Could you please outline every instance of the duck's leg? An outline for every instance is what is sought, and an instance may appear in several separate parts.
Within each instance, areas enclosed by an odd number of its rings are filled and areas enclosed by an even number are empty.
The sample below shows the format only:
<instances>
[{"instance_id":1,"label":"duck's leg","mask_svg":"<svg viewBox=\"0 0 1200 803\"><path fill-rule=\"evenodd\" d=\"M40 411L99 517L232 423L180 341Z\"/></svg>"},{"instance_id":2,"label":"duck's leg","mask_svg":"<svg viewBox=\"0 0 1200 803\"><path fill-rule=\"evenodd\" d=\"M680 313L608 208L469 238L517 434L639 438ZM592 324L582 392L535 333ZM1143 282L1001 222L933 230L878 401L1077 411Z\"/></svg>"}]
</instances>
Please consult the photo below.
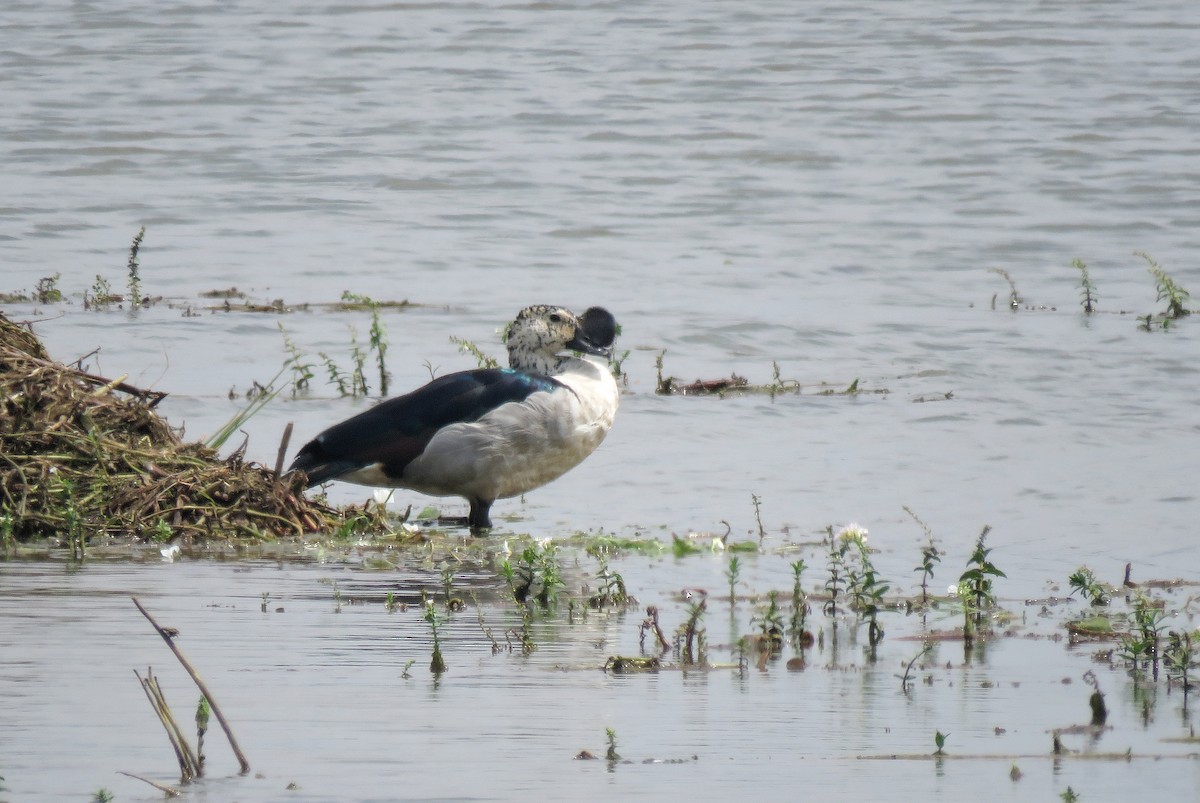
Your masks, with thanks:
<instances>
[{"instance_id":1,"label":"duck's leg","mask_svg":"<svg viewBox=\"0 0 1200 803\"><path fill-rule=\"evenodd\" d=\"M470 498L468 499L470 506L470 512L468 518L468 523L472 531L477 532L491 528L492 524L490 520L490 508L495 500Z\"/></svg>"}]
</instances>

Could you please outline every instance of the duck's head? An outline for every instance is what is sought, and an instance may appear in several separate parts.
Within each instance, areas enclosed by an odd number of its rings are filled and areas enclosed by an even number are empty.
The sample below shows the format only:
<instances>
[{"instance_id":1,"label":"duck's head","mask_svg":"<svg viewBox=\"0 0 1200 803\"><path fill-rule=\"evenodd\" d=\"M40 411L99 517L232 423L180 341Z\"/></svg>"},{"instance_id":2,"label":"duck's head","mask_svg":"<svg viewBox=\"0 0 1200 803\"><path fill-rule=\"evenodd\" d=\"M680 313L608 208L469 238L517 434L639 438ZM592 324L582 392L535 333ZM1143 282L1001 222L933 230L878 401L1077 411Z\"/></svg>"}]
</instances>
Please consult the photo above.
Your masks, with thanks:
<instances>
[{"instance_id":1,"label":"duck's head","mask_svg":"<svg viewBox=\"0 0 1200 803\"><path fill-rule=\"evenodd\" d=\"M552 372L563 352L572 351L607 357L616 333L615 318L607 311L598 307L589 308L583 315L577 316L566 308L549 305L533 305L522 310L506 330L505 339L512 367L547 373Z\"/></svg>"}]
</instances>

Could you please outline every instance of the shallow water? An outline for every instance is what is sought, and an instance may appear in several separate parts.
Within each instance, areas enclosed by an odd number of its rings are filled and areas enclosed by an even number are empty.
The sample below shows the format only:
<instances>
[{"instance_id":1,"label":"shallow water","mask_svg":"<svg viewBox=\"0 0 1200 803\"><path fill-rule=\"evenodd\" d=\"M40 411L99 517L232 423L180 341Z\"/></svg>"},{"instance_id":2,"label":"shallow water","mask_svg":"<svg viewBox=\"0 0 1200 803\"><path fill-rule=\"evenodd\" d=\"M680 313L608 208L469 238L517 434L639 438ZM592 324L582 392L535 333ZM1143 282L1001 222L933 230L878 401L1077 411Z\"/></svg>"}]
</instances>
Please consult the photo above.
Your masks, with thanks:
<instances>
[{"instance_id":1,"label":"shallow water","mask_svg":"<svg viewBox=\"0 0 1200 803\"><path fill-rule=\"evenodd\" d=\"M607 305L621 319L629 385L614 432L588 463L545 489L495 506L507 532L543 537L598 530L663 538L695 531L758 537L751 494L759 496L771 550L854 520L869 528L881 575L909 594L924 535L902 506L929 523L946 555L937 580L952 582L985 523L1009 605L1051 594L1083 562L1112 583L1132 560L1136 578L1200 578L1194 543L1197 369L1194 324L1144 333L1135 317L1164 309L1138 250L1149 252L1184 288L1199 286L1196 118L1199 27L1185 2L1124 3L700 4L312 4L295 9L106 3L8 4L0 60L6 198L0 218L0 292L26 290L57 272L68 304L3 304L10 318L33 319L54 356L171 393L160 409L195 438L215 431L242 405L227 396L273 377L285 357L279 324L304 351L349 363L351 325L365 341L367 316L315 309L286 315L209 312L200 292L237 285L257 302L332 303L344 290L426 305L385 314L395 390L472 363L448 339L463 336L498 354L495 330L529 302ZM548 624L548 644L528 659L490 654L468 614L452 671L436 688L424 673L397 680L404 658L427 659L424 623L364 605L332 613L327 566L193 562L161 567L152 551L148 565L96 562L74 573L57 564L2 564L4 706L0 713L0 768L14 800L76 796L107 784L124 799L145 793L113 770L168 774L170 759L127 670L167 658L124 597L139 592L209 653L192 657L222 685L262 779L210 780L189 795L273 800L295 778L298 799L501 798L579 788L580 797L720 795L753 786L772 798L810 787L847 797L898 782L937 796L970 794L979 766L854 762L859 753L924 752L939 727L963 753L1045 753L1045 730L1084 718L1078 676L1090 662L1056 644L1007 640L989 649L986 665L951 671L938 695L897 696L893 674L914 645L889 638L878 670L608 677L593 670L554 672L559 662L599 665L610 651L587 647L600 636L629 650L640 615L579 628ZM245 426L251 458L271 463L285 423L295 421L299 442L362 406L319 386L307 397L277 401ZM619 568L643 602L689 587L722 588L724 557L623 560ZM685 381L738 374L767 383L774 360L804 394L716 399L654 396L656 355L665 348L665 371ZM1069 785L1092 799L1135 788L1127 765L1021 763L1027 775L1013 794L1043 796ZM83 311L80 298L98 274L123 291L129 240L145 224L141 281L165 302L140 313ZM691 765L568 763L578 748L601 750L607 725L634 759L698 757ZM1125 722L1105 748L1161 751L1156 740L1188 729L1162 712L1149 730ZM787 557L771 553L746 565L747 592L791 588ZM1074 259L1088 263L1103 313L1082 315ZM979 671L1023 679L1019 693L968 694ZM1156 766L1167 787L1196 788L1195 761ZM407 585L412 577L339 566L350 583ZM818 382L843 388L856 379L875 395L818 396ZM261 615L262 592L286 596L285 615ZM1010 312L1007 283L989 267L1009 272L1026 304ZM991 710L1018 720L997 744ZM59 668L83 667L87 684L66 686ZM1006 762L983 765L1008 789ZM1113 697L1124 682L1119 672L1101 680Z\"/></svg>"},{"instance_id":2,"label":"shallow water","mask_svg":"<svg viewBox=\"0 0 1200 803\"><path fill-rule=\"evenodd\" d=\"M839 646L810 650L808 670L786 671L780 658L763 671L732 669L728 643L745 629L752 603L714 599L705 621L717 669L618 676L600 671L607 655L636 654L640 612L534 617L535 652L493 651L483 626L505 644L504 629L522 627L517 610L495 599L502 582L494 575L459 581L469 609L449 616L441 637L449 671L440 677L429 674L430 635L416 600L421 589L437 599L441 588L436 570L416 564L396 571L371 571L347 555L326 563L253 559L155 564L152 552L144 562L94 560L80 569L26 562L4 564L0 606L5 628L0 677L4 690L3 766L12 800L59 800L107 786L122 800L160 799L150 788L116 773L119 769L170 783L172 756L130 670L153 666L178 716L185 721L197 693L127 597L135 593L162 624L179 629L176 642L202 674L229 720L254 771L242 778L214 720L207 739L208 778L185 789L188 799L276 800L503 799L568 792L573 799L722 798L752 787L775 799L803 790L821 797L870 798L887 786L903 783L906 794L962 799L987 788L987 799L1027 799L1070 787L1101 799L1121 799L1152 782L1156 790L1186 798L1199 779L1195 746L1165 742L1195 725L1178 692L1150 694L1147 718L1126 674L1091 661L1092 647L1071 648L1048 637L1061 630L1060 611L1044 621L1031 606L1017 636L997 639L965 661L961 642L940 643L910 695L900 693L898 677L920 644L900 637L919 628L916 617L884 616L889 632L873 665L843 628ZM668 629L683 617L682 603L660 589L672 580L720 570L723 561L704 554L679 561L626 557L612 564L648 603L658 603ZM1049 730L1087 722L1087 669L1096 670L1110 707L1109 732L1062 737L1073 755L1052 761ZM606 727L616 730L621 763L574 760L583 748L603 757ZM949 733L948 758L940 763L928 758L935 730ZM389 613L383 603L389 590L412 605ZM580 581L594 564L585 558L567 574ZM1086 758L1132 750L1133 761ZM1025 775L1017 784L1006 778L1014 762ZM751 568L773 559L750 556Z\"/></svg>"}]
</instances>

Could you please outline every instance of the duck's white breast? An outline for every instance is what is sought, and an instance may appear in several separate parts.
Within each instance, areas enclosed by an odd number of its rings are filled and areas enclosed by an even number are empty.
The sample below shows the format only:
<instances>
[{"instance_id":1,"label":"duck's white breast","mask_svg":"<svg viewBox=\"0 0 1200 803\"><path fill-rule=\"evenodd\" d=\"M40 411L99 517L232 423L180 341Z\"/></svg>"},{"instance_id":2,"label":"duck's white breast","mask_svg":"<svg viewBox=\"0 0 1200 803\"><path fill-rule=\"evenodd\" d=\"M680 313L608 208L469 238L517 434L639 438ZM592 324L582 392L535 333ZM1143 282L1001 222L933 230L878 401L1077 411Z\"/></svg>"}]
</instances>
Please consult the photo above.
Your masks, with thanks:
<instances>
[{"instance_id":1,"label":"duck's white breast","mask_svg":"<svg viewBox=\"0 0 1200 803\"><path fill-rule=\"evenodd\" d=\"M584 360L570 360L567 369L554 377L567 386L534 393L522 401L504 404L472 423L450 424L434 436L421 456L412 461L403 473L406 486L431 495L466 495L489 499L517 496L552 481L581 462L601 443L613 423L620 393L609 370Z\"/></svg>"}]
</instances>

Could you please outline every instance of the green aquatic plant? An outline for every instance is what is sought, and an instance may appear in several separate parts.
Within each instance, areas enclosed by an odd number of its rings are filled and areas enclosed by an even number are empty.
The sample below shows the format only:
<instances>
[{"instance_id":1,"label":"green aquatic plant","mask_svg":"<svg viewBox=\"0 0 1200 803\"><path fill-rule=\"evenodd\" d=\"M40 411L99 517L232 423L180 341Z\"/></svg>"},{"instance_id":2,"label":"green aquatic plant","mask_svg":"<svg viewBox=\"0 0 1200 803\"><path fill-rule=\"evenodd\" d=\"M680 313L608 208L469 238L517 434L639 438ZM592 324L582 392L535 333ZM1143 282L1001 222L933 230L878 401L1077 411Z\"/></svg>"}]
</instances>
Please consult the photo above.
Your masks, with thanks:
<instances>
[{"instance_id":1,"label":"green aquatic plant","mask_svg":"<svg viewBox=\"0 0 1200 803\"><path fill-rule=\"evenodd\" d=\"M728 563L726 571L726 579L728 584L730 604L731 609L736 607L736 587L740 579L741 567L740 559L736 556L731 556Z\"/></svg>"},{"instance_id":2,"label":"green aquatic plant","mask_svg":"<svg viewBox=\"0 0 1200 803\"><path fill-rule=\"evenodd\" d=\"M934 733L935 748L934 755L941 756L946 754L944 748L950 734L944 734L939 730Z\"/></svg>"},{"instance_id":3,"label":"green aquatic plant","mask_svg":"<svg viewBox=\"0 0 1200 803\"><path fill-rule=\"evenodd\" d=\"M904 674L901 678L902 691L907 695L912 688L913 682L910 677L914 665L922 658L932 652L933 646L930 642L923 643L921 651L916 654L906 665Z\"/></svg>"},{"instance_id":4,"label":"green aquatic plant","mask_svg":"<svg viewBox=\"0 0 1200 803\"><path fill-rule=\"evenodd\" d=\"M447 671L447 666L440 648L439 627L444 623L432 601L427 599L423 601L425 608L424 620L429 624L432 637L432 653L430 665L430 671L435 674L440 674Z\"/></svg>"},{"instance_id":5,"label":"green aquatic plant","mask_svg":"<svg viewBox=\"0 0 1200 803\"><path fill-rule=\"evenodd\" d=\"M774 655L779 653L783 646L784 627L783 616L778 604L778 591L769 591L766 605L759 606L755 613L751 618L750 625L759 629L759 648Z\"/></svg>"},{"instance_id":6,"label":"green aquatic plant","mask_svg":"<svg viewBox=\"0 0 1200 803\"><path fill-rule=\"evenodd\" d=\"M803 647L806 641L811 641L812 637L811 633L807 633L806 626L809 609L807 595L803 590L802 581L803 572L807 567L802 558L790 564L793 573L792 610L789 626L789 631L792 638Z\"/></svg>"},{"instance_id":7,"label":"green aquatic plant","mask_svg":"<svg viewBox=\"0 0 1200 803\"><path fill-rule=\"evenodd\" d=\"M991 548L985 547L986 538L991 529L991 525L985 525L976 542L975 548L967 564L968 568L960 576L959 587L964 609L964 637L969 643L982 624L984 615L998 604L993 589L993 579L1006 576L990 559Z\"/></svg>"},{"instance_id":8,"label":"green aquatic plant","mask_svg":"<svg viewBox=\"0 0 1200 803\"><path fill-rule=\"evenodd\" d=\"M759 536L759 547L761 550L766 533L762 520L761 513L761 498L755 494L751 494L755 518Z\"/></svg>"},{"instance_id":9,"label":"green aquatic plant","mask_svg":"<svg viewBox=\"0 0 1200 803\"><path fill-rule=\"evenodd\" d=\"M679 628L676 633L676 640L681 662L684 666L697 665L702 665L706 664L705 631L700 626L700 622L706 610L706 595L692 593L687 600L687 620Z\"/></svg>"},{"instance_id":10,"label":"green aquatic plant","mask_svg":"<svg viewBox=\"0 0 1200 803\"><path fill-rule=\"evenodd\" d=\"M1075 259L1072 263L1073 267L1079 270L1081 275L1080 284L1082 298L1081 303L1086 314L1091 314L1095 312L1098 300L1095 287L1091 282L1087 266L1081 259Z\"/></svg>"},{"instance_id":11,"label":"green aquatic plant","mask_svg":"<svg viewBox=\"0 0 1200 803\"><path fill-rule=\"evenodd\" d=\"M833 620L833 629L836 634L839 598L842 594L846 584L846 573L845 558L849 547L847 543L838 539L831 525L826 529L827 565L828 577L824 585L828 598L823 607L823 612Z\"/></svg>"},{"instance_id":12,"label":"green aquatic plant","mask_svg":"<svg viewBox=\"0 0 1200 803\"><path fill-rule=\"evenodd\" d=\"M58 496L61 504L65 535L71 550L72 560L84 561L86 557L86 545L87 537L84 526L83 514L77 503L76 482L72 479L67 477L60 471L55 471L51 476L52 493Z\"/></svg>"},{"instance_id":13,"label":"green aquatic plant","mask_svg":"<svg viewBox=\"0 0 1200 803\"><path fill-rule=\"evenodd\" d=\"M306 362L304 355L292 340L283 325L279 322L278 327L284 341L284 346L288 356L285 365L291 372L291 397L296 397L303 391L307 391L314 376L314 367L312 363ZM330 378L335 381L339 378L335 375Z\"/></svg>"},{"instance_id":14,"label":"green aquatic plant","mask_svg":"<svg viewBox=\"0 0 1200 803\"><path fill-rule=\"evenodd\" d=\"M1133 602L1131 630L1122 637L1118 654L1121 659L1130 664L1136 678L1142 669L1147 665L1151 667L1153 679L1157 680L1159 667L1161 634L1166 613L1163 606L1149 597L1141 588L1135 590Z\"/></svg>"},{"instance_id":15,"label":"green aquatic plant","mask_svg":"<svg viewBox=\"0 0 1200 803\"><path fill-rule=\"evenodd\" d=\"M621 756L617 753L617 738L615 729L611 728L606 728L606 738L607 744L606 759L611 762L615 762L621 760Z\"/></svg>"},{"instance_id":16,"label":"green aquatic plant","mask_svg":"<svg viewBox=\"0 0 1200 803\"><path fill-rule=\"evenodd\" d=\"M247 393L248 402L246 406L233 415L227 422L205 441L205 446L218 451L241 426L259 412L283 390L282 386L275 385L288 367L286 362L280 370L265 386L258 386L259 390L253 394Z\"/></svg>"},{"instance_id":17,"label":"green aquatic plant","mask_svg":"<svg viewBox=\"0 0 1200 803\"><path fill-rule=\"evenodd\" d=\"M507 558L500 565L500 571L505 580L514 599L519 604L524 604L529 600L536 601L544 610L556 606L560 592L566 587L557 558L557 547L553 541L547 539L541 543L528 546L522 551L519 560L515 564Z\"/></svg>"},{"instance_id":18,"label":"green aquatic plant","mask_svg":"<svg viewBox=\"0 0 1200 803\"><path fill-rule=\"evenodd\" d=\"M1172 630L1167 633L1167 643L1162 652L1164 668L1167 674L1168 683L1178 683L1183 690L1185 711L1187 708L1188 697L1191 687L1191 670L1197 663L1197 637L1200 633L1180 632Z\"/></svg>"},{"instance_id":19,"label":"green aquatic plant","mask_svg":"<svg viewBox=\"0 0 1200 803\"><path fill-rule=\"evenodd\" d=\"M345 291L342 296L342 301L366 306L371 311L371 324L369 330L369 342L368 351L375 353L375 360L378 372L381 396L386 396L389 389L391 376L386 367L386 355L388 347L386 332L381 317L381 304L368 296ZM364 360L356 358L357 373L361 374ZM363 384L364 396L366 392L365 380Z\"/></svg>"},{"instance_id":20,"label":"green aquatic plant","mask_svg":"<svg viewBox=\"0 0 1200 803\"><path fill-rule=\"evenodd\" d=\"M1139 251L1134 254L1143 258L1148 264L1148 270L1156 278L1157 301L1166 301L1167 307L1165 313L1166 319L1176 319L1189 315L1190 311L1185 306L1190 298L1189 292L1175 282L1173 278L1147 253Z\"/></svg>"},{"instance_id":21,"label":"green aquatic plant","mask_svg":"<svg viewBox=\"0 0 1200 803\"><path fill-rule=\"evenodd\" d=\"M1077 592L1093 606L1107 606L1110 602L1110 592L1104 585L1097 581L1091 569L1085 566L1081 566L1069 576L1068 580L1072 590L1070 595L1074 596Z\"/></svg>"},{"instance_id":22,"label":"green aquatic plant","mask_svg":"<svg viewBox=\"0 0 1200 803\"><path fill-rule=\"evenodd\" d=\"M165 519L159 518L154 527L150 530L149 535L151 540L156 543L165 543L169 541L173 538L174 534L172 529Z\"/></svg>"},{"instance_id":23,"label":"green aquatic plant","mask_svg":"<svg viewBox=\"0 0 1200 803\"><path fill-rule=\"evenodd\" d=\"M592 608L601 609L608 607L623 608L630 604L632 600L628 593L623 577L618 573L610 569L606 557L601 553L597 553L596 557L599 563L597 574L598 588L588 599L588 603Z\"/></svg>"},{"instance_id":24,"label":"green aquatic plant","mask_svg":"<svg viewBox=\"0 0 1200 803\"><path fill-rule=\"evenodd\" d=\"M84 310L106 310L121 299L112 293L110 283L97 273L90 293L84 290L83 304Z\"/></svg>"},{"instance_id":25,"label":"green aquatic plant","mask_svg":"<svg viewBox=\"0 0 1200 803\"><path fill-rule=\"evenodd\" d=\"M857 565L850 568L848 576L846 595L850 609L858 614L860 622L866 622L868 626L868 641L874 657L874 649L883 638L884 632L878 621L878 616L883 604L883 598L890 586L880 580L870 558L865 529L852 525L843 531L842 538L856 551Z\"/></svg>"},{"instance_id":26,"label":"green aquatic plant","mask_svg":"<svg viewBox=\"0 0 1200 803\"><path fill-rule=\"evenodd\" d=\"M913 570L921 573L921 607L929 606L929 583L934 577L934 569L941 559L941 554L936 545L933 533L930 527L908 507L904 505L903 509L924 531L927 539L921 550L921 564Z\"/></svg>"},{"instance_id":27,"label":"green aquatic plant","mask_svg":"<svg viewBox=\"0 0 1200 803\"><path fill-rule=\"evenodd\" d=\"M656 380L655 393L659 395L674 395L678 389L678 383L676 378L672 376L664 376L663 369L666 350L665 349L657 353L655 363L657 375Z\"/></svg>"},{"instance_id":28,"label":"green aquatic plant","mask_svg":"<svg viewBox=\"0 0 1200 803\"><path fill-rule=\"evenodd\" d=\"M466 339L451 336L450 341L456 345L461 353L469 354L474 357L479 368L496 368L500 367L499 361L495 358L485 353L478 345L471 341Z\"/></svg>"},{"instance_id":29,"label":"green aquatic plant","mask_svg":"<svg viewBox=\"0 0 1200 803\"><path fill-rule=\"evenodd\" d=\"M141 292L141 281L139 273L139 252L146 230L145 226L142 226L132 240L127 263L129 300L131 310L136 310L145 305Z\"/></svg>"},{"instance_id":30,"label":"green aquatic plant","mask_svg":"<svg viewBox=\"0 0 1200 803\"><path fill-rule=\"evenodd\" d=\"M41 304L59 303L65 298L58 286L58 282L61 277L61 273L56 273L51 276L42 277L36 284L34 295L34 300Z\"/></svg>"},{"instance_id":31,"label":"green aquatic plant","mask_svg":"<svg viewBox=\"0 0 1200 803\"><path fill-rule=\"evenodd\" d=\"M197 745L196 752L198 764L202 766L205 760L204 752L203 748L204 744L204 738L208 729L211 712L211 707L206 697L201 695L198 702L195 714L195 721L197 732Z\"/></svg>"},{"instance_id":32,"label":"green aquatic plant","mask_svg":"<svg viewBox=\"0 0 1200 803\"><path fill-rule=\"evenodd\" d=\"M453 595L454 571L454 564L447 560L440 565L439 570L440 577L444 598L444 602L449 608Z\"/></svg>"},{"instance_id":33,"label":"green aquatic plant","mask_svg":"<svg viewBox=\"0 0 1200 803\"><path fill-rule=\"evenodd\" d=\"M0 552L5 558L15 553L16 542L15 533L15 521L14 516L10 513L0 513Z\"/></svg>"}]
</instances>

